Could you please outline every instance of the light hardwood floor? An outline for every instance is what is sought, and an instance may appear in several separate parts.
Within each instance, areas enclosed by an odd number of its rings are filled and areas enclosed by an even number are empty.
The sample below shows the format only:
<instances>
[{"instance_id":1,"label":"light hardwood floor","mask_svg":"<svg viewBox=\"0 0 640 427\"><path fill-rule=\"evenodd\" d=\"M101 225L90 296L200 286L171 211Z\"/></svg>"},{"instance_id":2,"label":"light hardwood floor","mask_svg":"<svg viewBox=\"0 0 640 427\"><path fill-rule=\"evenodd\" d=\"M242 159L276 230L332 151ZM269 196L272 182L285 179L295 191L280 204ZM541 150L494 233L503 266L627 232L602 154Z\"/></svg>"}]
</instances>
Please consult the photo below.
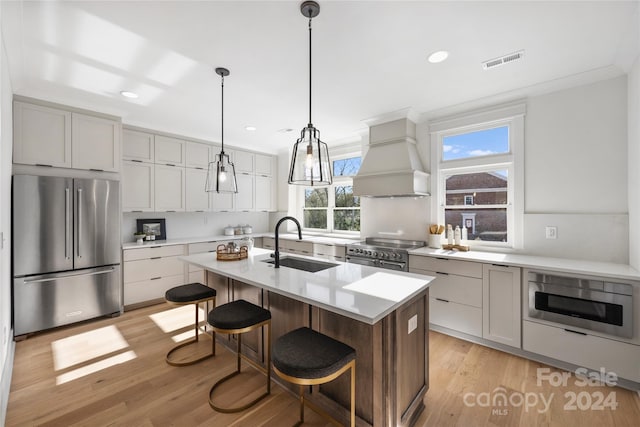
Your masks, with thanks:
<instances>
[{"instance_id":1,"label":"light hardwood floor","mask_svg":"<svg viewBox=\"0 0 640 427\"><path fill-rule=\"evenodd\" d=\"M266 426L291 426L297 419L297 399L275 383L270 396L254 407L240 414L220 414L208 407L207 396L211 384L234 369L233 354L218 344L216 357L188 367L171 367L164 362L165 353L173 343L172 337L190 329L183 327L193 321L192 306L177 308L162 304L129 312L117 318L100 320L39 334L17 343L6 426ZM546 381L541 387L536 384L536 369L543 365L437 333L430 332L430 388L425 399L427 408L418 419L419 426L640 426L640 397L635 393L618 388L576 386L574 375L569 379L567 387L552 387ZM220 403L235 403L250 398L264 386L264 376L247 366L238 386L222 389ZM578 409L579 404L585 407L587 397L596 400L598 391L605 396L615 392L616 410ZM501 386L508 399L506 406L485 406L485 398L494 398L500 391ZM305 426L328 426L324 419L307 408ZM584 393L574 411L563 408L569 401L564 393ZM533 400L534 393L539 398L537 406L528 408L519 404L521 396ZM202 352L211 346L209 338L201 339ZM552 402L546 412L540 396ZM551 373L563 372L552 368Z\"/></svg>"}]
</instances>

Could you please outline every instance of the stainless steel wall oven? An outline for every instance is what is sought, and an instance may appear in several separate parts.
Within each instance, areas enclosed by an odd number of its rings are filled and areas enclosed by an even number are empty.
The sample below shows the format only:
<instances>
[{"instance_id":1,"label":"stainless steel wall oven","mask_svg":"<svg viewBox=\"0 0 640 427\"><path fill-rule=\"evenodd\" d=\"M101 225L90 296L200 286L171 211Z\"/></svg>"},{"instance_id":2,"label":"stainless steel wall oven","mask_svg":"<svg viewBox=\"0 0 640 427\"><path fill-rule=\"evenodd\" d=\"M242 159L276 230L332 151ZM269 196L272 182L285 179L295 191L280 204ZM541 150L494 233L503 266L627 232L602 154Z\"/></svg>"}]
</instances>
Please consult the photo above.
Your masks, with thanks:
<instances>
[{"instance_id":1,"label":"stainless steel wall oven","mask_svg":"<svg viewBox=\"0 0 640 427\"><path fill-rule=\"evenodd\" d=\"M633 287L628 284L597 280L568 277L530 271L528 275L528 317L534 319L540 319L560 324L569 328L576 327L608 334L624 338L633 338Z\"/></svg>"}]
</instances>

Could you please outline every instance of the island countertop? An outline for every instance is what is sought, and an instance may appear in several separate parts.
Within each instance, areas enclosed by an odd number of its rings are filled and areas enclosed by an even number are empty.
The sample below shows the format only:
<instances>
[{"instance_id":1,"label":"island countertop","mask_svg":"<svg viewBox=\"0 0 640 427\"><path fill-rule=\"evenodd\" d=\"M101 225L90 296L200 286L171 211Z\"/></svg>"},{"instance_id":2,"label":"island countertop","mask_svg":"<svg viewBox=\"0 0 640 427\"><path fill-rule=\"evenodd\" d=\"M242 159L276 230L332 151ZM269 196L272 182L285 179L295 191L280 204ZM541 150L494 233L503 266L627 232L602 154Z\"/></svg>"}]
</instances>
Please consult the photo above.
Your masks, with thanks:
<instances>
[{"instance_id":1,"label":"island countertop","mask_svg":"<svg viewBox=\"0 0 640 427\"><path fill-rule=\"evenodd\" d=\"M265 261L270 259L269 255L272 251L259 248L253 248L246 259L235 261L218 261L214 253L205 253L181 257L182 261L198 266L218 274L300 301L304 302L365 323L373 325L404 304L427 289L435 277L410 273L393 271L355 264L332 261L334 267L314 273L285 267L275 268ZM295 258L304 258L315 259L296 255ZM284 254L281 258L292 256Z\"/></svg>"}]
</instances>

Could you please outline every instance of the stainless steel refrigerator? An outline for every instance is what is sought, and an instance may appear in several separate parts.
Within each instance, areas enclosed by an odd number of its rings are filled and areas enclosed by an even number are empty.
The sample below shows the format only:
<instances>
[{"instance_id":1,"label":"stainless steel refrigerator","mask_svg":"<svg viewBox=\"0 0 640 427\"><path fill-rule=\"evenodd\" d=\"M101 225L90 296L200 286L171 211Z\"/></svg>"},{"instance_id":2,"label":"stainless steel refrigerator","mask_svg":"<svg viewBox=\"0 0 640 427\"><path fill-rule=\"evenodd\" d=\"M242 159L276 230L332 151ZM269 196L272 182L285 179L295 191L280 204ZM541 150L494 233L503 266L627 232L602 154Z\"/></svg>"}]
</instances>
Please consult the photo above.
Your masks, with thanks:
<instances>
[{"instance_id":1,"label":"stainless steel refrigerator","mask_svg":"<svg viewBox=\"0 0 640 427\"><path fill-rule=\"evenodd\" d=\"M21 175L14 175L13 180L13 311L15 336L22 335L109 314L120 313L122 306L120 232L119 181Z\"/></svg>"}]
</instances>

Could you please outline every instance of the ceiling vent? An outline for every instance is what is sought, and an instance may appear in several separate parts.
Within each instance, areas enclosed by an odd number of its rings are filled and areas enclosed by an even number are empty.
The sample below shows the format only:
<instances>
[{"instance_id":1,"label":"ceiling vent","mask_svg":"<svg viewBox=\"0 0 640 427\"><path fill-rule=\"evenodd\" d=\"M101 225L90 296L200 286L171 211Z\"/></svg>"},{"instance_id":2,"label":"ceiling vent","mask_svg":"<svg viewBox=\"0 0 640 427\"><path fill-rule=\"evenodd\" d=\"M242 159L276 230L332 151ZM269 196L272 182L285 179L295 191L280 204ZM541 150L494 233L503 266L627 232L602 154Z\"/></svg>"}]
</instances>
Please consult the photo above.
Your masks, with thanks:
<instances>
[{"instance_id":1,"label":"ceiling vent","mask_svg":"<svg viewBox=\"0 0 640 427\"><path fill-rule=\"evenodd\" d=\"M522 50L517 52L508 54L501 57L489 60L482 63L484 71L486 70L513 62L522 59L524 55L524 50Z\"/></svg>"}]
</instances>

